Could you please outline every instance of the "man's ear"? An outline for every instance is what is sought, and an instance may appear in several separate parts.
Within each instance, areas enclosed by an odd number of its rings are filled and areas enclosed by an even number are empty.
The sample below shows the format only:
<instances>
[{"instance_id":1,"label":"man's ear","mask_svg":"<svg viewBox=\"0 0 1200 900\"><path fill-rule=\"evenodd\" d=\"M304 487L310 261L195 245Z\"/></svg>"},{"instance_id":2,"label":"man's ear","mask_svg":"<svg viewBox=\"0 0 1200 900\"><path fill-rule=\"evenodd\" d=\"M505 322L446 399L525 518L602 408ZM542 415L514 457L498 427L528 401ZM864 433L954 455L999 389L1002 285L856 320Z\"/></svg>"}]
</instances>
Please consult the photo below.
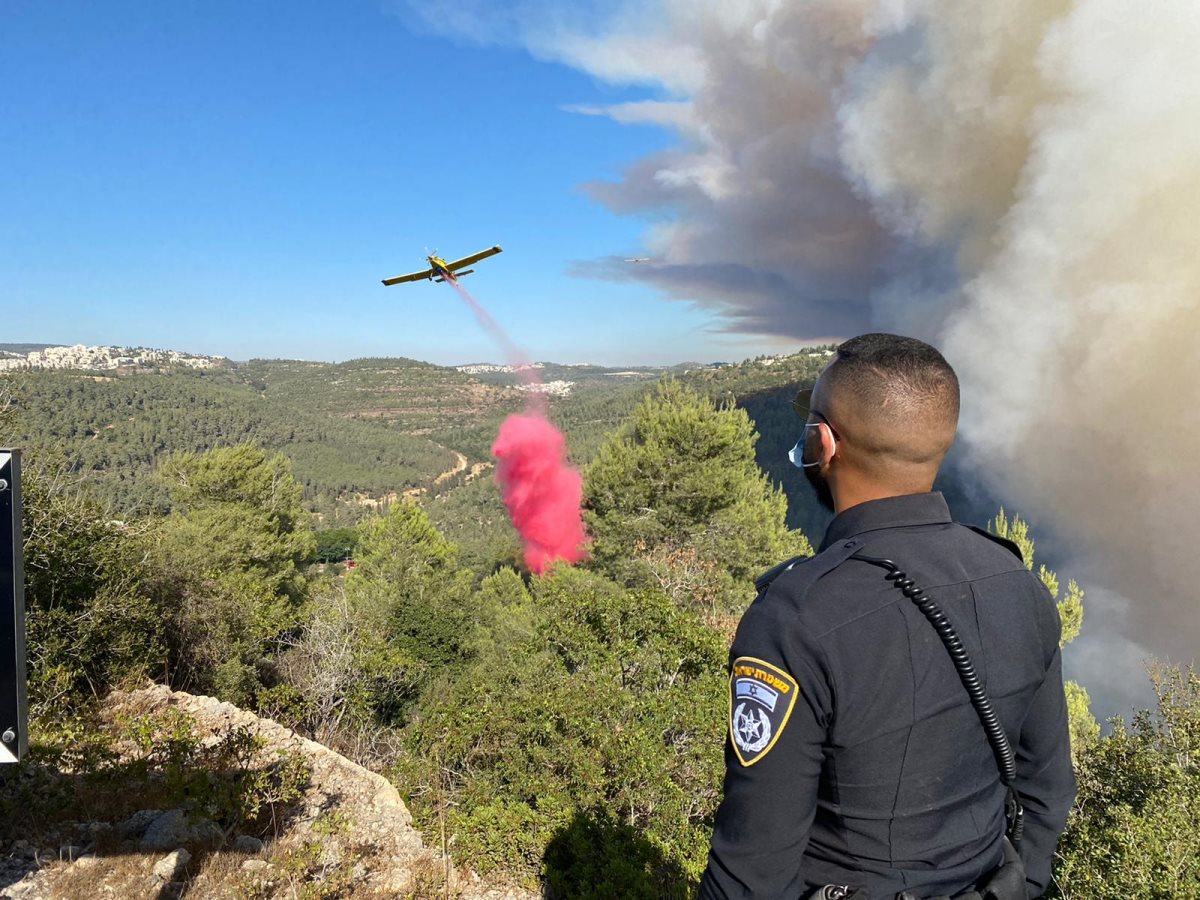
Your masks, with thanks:
<instances>
[{"instance_id":1,"label":"man's ear","mask_svg":"<svg viewBox=\"0 0 1200 900\"><path fill-rule=\"evenodd\" d=\"M837 444L836 440L833 436L832 429L826 422L821 422L817 424L817 431L819 435L820 445L820 455L819 457L820 465L824 466L830 463L837 450Z\"/></svg>"}]
</instances>

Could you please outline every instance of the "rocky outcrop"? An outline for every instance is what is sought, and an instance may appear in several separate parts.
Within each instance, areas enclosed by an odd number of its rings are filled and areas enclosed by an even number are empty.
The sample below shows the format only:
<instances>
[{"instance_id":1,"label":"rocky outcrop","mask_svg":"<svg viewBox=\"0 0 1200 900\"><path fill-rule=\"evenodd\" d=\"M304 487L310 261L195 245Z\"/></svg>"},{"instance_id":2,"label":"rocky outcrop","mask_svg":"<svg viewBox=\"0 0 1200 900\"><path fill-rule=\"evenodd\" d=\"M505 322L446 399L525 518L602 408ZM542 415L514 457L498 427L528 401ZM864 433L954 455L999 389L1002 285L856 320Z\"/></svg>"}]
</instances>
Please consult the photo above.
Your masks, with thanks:
<instances>
[{"instance_id":1,"label":"rocky outcrop","mask_svg":"<svg viewBox=\"0 0 1200 900\"><path fill-rule=\"evenodd\" d=\"M454 867L438 853L425 847L396 788L387 779L282 726L224 702L154 686L138 691L111 695L105 703L105 715L116 719L176 709L191 718L200 741L218 741L233 729L248 728L264 739L260 752L266 759L301 754L310 773L301 795L290 802L288 812L266 838L227 832L197 809L142 809L111 822L95 821L75 823L73 843L43 850L25 840L4 848L8 859L0 859L0 897L27 900L50 898L190 898L329 896L353 898L458 898L466 900L529 900L537 895L488 883Z\"/></svg>"}]
</instances>

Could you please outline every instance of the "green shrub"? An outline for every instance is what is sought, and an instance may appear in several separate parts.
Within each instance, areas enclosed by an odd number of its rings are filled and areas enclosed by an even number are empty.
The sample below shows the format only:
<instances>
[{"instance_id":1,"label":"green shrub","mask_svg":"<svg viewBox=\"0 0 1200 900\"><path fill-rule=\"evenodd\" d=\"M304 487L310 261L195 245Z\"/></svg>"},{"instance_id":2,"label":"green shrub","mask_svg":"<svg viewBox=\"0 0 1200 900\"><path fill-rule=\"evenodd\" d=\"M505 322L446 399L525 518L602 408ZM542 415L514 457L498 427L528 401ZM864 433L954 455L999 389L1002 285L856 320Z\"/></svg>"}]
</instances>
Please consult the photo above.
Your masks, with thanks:
<instances>
[{"instance_id":1,"label":"green shrub","mask_svg":"<svg viewBox=\"0 0 1200 900\"><path fill-rule=\"evenodd\" d=\"M355 535L359 564L340 584L328 583L310 600L308 617L292 647L277 660L277 667L290 689L274 688L259 695L290 723L324 741L344 748L346 740L386 726L402 725L421 692L439 681L449 681L475 652L469 613L473 575L458 564L458 549L433 527L423 510L409 503L395 504L386 514L363 521Z\"/></svg>"},{"instance_id":2,"label":"green shrub","mask_svg":"<svg viewBox=\"0 0 1200 900\"><path fill-rule=\"evenodd\" d=\"M607 811L597 810L578 814L567 827L555 834L545 852L545 882L548 895L553 898L606 897L634 900L688 900L692 895L688 879L676 861L667 859L660 848L641 834L640 830L626 823L616 821Z\"/></svg>"},{"instance_id":3,"label":"green shrub","mask_svg":"<svg viewBox=\"0 0 1200 900\"><path fill-rule=\"evenodd\" d=\"M729 406L720 407L675 380L663 380L654 395L641 401L624 427L610 434L585 472L584 497L594 567L630 586L656 586L678 602L711 615L742 610L753 597L752 580L763 570L788 557L812 552L804 536L786 528L787 501L756 465L754 448L757 436L746 412Z\"/></svg>"},{"instance_id":4,"label":"green shrub","mask_svg":"<svg viewBox=\"0 0 1200 900\"><path fill-rule=\"evenodd\" d=\"M472 573L459 565L457 547L438 532L422 509L408 502L393 505L385 515L367 520L359 528L358 566L346 577L346 591L355 612L367 631L378 635L381 642L371 650L376 655L388 655L388 647L402 651L407 657L419 660L436 670L462 662L463 645L468 624L467 604L473 580Z\"/></svg>"},{"instance_id":5,"label":"green shrub","mask_svg":"<svg viewBox=\"0 0 1200 900\"><path fill-rule=\"evenodd\" d=\"M1050 895L1070 899L1113 900L1134 896L1157 900L1197 900L1200 896L1200 678L1193 668L1172 669L1158 666L1150 673L1158 698L1157 712L1141 711L1129 726L1115 719L1112 733L1087 745L1077 757L1078 795L1060 845L1055 877L1058 890Z\"/></svg>"},{"instance_id":6,"label":"green shrub","mask_svg":"<svg viewBox=\"0 0 1200 900\"><path fill-rule=\"evenodd\" d=\"M358 533L355 528L343 527L321 529L315 533L316 548L313 556L317 562L328 563L340 562L353 557L358 544Z\"/></svg>"},{"instance_id":7,"label":"green shrub","mask_svg":"<svg viewBox=\"0 0 1200 900\"><path fill-rule=\"evenodd\" d=\"M245 706L253 706L260 688L272 682L272 659L285 637L300 628L306 583L301 567L311 559L316 545L301 503L301 489L292 476L289 462L280 455L271 457L250 443L195 454L175 454L162 463L159 475L168 483L175 509L169 516L155 523L151 559L155 572L154 589L161 605L172 611L167 623L172 685L183 689L209 693Z\"/></svg>"},{"instance_id":8,"label":"green shrub","mask_svg":"<svg viewBox=\"0 0 1200 900\"><path fill-rule=\"evenodd\" d=\"M1068 580L1066 594L1061 593L1058 574L1043 564L1036 569L1039 578L1056 604L1061 624L1060 648L1075 640L1081 631L1084 612L1084 591L1074 579ZM1089 695L1083 686L1068 680L1064 685L1067 703L1072 760L1077 761L1080 753L1097 738L1101 727L1091 713ZM1011 541L1020 549L1026 568L1033 572L1035 563L1035 542L1029 531L1028 523L1015 513L1009 520L1002 506L996 517L988 523L988 531Z\"/></svg>"},{"instance_id":9,"label":"green shrub","mask_svg":"<svg viewBox=\"0 0 1200 900\"><path fill-rule=\"evenodd\" d=\"M649 889L653 878L671 872L668 890L682 889L702 871L720 784L725 713L725 645L720 637L657 591L629 591L591 572L563 567L532 581L534 628L519 630L505 652L483 657L428 703L409 731L410 752L398 768L398 781L410 791L415 812L430 827L444 815L464 860L482 871L500 868L520 874L532 885L541 873L560 884L571 875L559 869L564 859L595 873L630 863L607 852L639 835L662 861L622 874ZM572 837L587 819L601 828L600 809L626 830L586 852L586 842ZM591 884L600 896L613 896L602 880Z\"/></svg>"},{"instance_id":10,"label":"green shrub","mask_svg":"<svg viewBox=\"0 0 1200 900\"><path fill-rule=\"evenodd\" d=\"M74 483L50 460L43 465L28 465L23 473L25 584L30 714L60 716L105 694L113 687L166 672L161 609L148 591L144 529L109 519L81 487Z\"/></svg>"}]
</instances>

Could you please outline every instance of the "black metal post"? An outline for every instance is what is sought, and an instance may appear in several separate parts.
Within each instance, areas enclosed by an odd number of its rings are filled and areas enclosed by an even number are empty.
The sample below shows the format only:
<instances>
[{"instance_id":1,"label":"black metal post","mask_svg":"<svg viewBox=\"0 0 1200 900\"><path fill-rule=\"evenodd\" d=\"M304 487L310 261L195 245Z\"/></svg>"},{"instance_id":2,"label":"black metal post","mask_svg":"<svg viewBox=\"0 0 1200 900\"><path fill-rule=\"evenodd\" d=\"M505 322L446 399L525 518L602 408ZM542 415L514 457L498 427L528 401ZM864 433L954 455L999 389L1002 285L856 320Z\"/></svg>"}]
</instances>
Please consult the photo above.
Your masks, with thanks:
<instances>
[{"instance_id":1,"label":"black metal post","mask_svg":"<svg viewBox=\"0 0 1200 900\"><path fill-rule=\"evenodd\" d=\"M0 763L15 763L20 761L28 746L26 681L26 655L24 605L23 540L20 480L20 450L0 448Z\"/></svg>"}]
</instances>

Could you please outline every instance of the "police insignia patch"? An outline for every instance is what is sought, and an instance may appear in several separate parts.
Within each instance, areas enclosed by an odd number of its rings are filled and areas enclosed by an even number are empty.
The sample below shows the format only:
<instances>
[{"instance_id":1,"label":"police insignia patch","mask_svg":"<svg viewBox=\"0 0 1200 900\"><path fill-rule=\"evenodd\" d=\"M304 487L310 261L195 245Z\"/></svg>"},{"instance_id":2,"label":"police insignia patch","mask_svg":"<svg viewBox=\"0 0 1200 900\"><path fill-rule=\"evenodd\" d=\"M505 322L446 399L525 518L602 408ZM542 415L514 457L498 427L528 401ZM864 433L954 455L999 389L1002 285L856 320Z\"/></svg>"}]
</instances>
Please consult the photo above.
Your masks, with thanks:
<instances>
[{"instance_id":1,"label":"police insignia patch","mask_svg":"<svg viewBox=\"0 0 1200 900\"><path fill-rule=\"evenodd\" d=\"M730 736L735 753L743 766L750 766L764 757L775 744L787 723L799 692L798 684L793 677L773 664L751 657L739 657L733 663L730 679Z\"/></svg>"}]
</instances>

